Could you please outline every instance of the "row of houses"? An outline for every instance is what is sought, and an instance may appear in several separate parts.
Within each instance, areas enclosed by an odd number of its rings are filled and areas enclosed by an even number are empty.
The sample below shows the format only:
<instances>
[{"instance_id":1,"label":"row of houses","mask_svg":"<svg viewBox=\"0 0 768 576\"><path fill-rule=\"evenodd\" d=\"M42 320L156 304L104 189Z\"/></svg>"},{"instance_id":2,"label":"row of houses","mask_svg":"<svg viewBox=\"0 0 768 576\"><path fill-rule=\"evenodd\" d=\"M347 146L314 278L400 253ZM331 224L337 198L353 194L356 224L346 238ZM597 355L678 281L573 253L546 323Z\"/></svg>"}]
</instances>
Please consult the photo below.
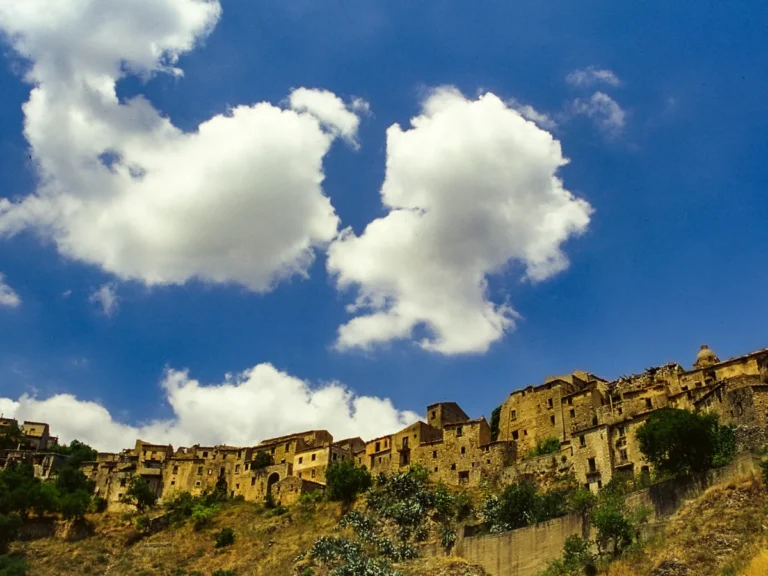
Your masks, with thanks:
<instances>
[{"instance_id":1,"label":"row of houses","mask_svg":"<svg viewBox=\"0 0 768 576\"><path fill-rule=\"evenodd\" d=\"M198 445L180 448L137 440L135 446L118 453L100 453L95 461L82 463L82 470L96 482L96 492L117 509L132 475L142 475L163 499L180 490L196 494L216 488L249 500L261 500L270 492L278 502L290 503L306 492L324 487L327 468L337 461L351 461L377 474L404 470L417 463L427 469L434 480L457 486L478 486L486 479L512 479L550 474L572 474L578 482L596 491L618 474L632 475L650 471L635 438L635 432L656 409L674 407L719 414L721 422L764 433L768 425L768 349L720 362L712 350L703 345L690 371L675 362L647 370L643 373L608 381L584 371L546 379L542 384L514 391L501 406L496 438L485 417L471 418L454 402L441 402L427 406L425 418L395 433L365 441L358 437L336 441L327 430L314 430L268 439L249 447ZM23 423L31 438L41 439L26 453L42 456L52 440L47 425ZM531 459L532 450L545 440L556 439L560 447L555 453ZM46 475L55 466L49 461Z\"/></svg>"}]
</instances>

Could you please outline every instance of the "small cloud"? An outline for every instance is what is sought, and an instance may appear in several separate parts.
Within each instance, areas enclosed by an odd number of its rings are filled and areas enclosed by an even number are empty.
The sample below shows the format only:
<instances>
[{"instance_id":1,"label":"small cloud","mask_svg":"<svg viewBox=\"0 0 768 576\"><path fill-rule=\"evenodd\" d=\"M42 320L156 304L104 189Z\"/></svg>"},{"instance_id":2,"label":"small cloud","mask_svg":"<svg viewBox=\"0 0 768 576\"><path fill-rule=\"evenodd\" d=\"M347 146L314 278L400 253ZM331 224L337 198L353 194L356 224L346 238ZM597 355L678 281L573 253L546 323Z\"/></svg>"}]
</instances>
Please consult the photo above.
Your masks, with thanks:
<instances>
[{"instance_id":1,"label":"small cloud","mask_svg":"<svg viewBox=\"0 0 768 576\"><path fill-rule=\"evenodd\" d=\"M18 307L21 303L21 299L17 293L9 286L4 282L4 275L0 272L0 306L11 307Z\"/></svg>"},{"instance_id":2,"label":"small cloud","mask_svg":"<svg viewBox=\"0 0 768 576\"><path fill-rule=\"evenodd\" d=\"M600 129L607 135L612 137L618 135L624 128L626 121L626 113L614 99L602 92L595 92L590 99L576 99L573 103L573 113L576 115L583 114L594 120Z\"/></svg>"},{"instance_id":3,"label":"small cloud","mask_svg":"<svg viewBox=\"0 0 768 576\"><path fill-rule=\"evenodd\" d=\"M72 295L72 291L73 290L69 289L65 291L61 294L62 299L63 298L68 298Z\"/></svg>"},{"instance_id":4,"label":"small cloud","mask_svg":"<svg viewBox=\"0 0 768 576\"><path fill-rule=\"evenodd\" d=\"M97 290L90 295L89 300L90 302L99 304L106 316L110 317L118 310L118 296L114 284L107 283L103 285Z\"/></svg>"},{"instance_id":5,"label":"small cloud","mask_svg":"<svg viewBox=\"0 0 768 576\"><path fill-rule=\"evenodd\" d=\"M590 66L583 69L573 71L566 76L566 82L573 86L582 87L591 86L597 84L606 84L610 86L617 87L621 85L621 81L613 71L606 69L600 69L594 66Z\"/></svg>"}]
</instances>

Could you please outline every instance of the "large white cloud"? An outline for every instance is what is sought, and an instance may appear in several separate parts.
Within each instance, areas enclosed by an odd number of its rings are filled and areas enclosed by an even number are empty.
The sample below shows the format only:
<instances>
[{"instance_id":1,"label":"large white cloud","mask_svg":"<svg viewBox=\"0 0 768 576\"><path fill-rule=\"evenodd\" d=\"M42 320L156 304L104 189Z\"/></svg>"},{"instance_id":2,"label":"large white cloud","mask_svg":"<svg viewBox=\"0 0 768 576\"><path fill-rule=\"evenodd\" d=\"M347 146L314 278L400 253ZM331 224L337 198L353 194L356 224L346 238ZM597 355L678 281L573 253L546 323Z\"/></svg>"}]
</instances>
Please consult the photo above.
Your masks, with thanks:
<instances>
[{"instance_id":1,"label":"large white cloud","mask_svg":"<svg viewBox=\"0 0 768 576\"><path fill-rule=\"evenodd\" d=\"M329 247L328 270L336 276L339 288L358 287L359 295L350 309L358 315L340 328L336 345L341 348L364 347L397 339L411 338L417 326L425 326L429 335L419 342L424 348L445 354L482 352L514 325L515 313L509 305L496 303L488 299L487 276L503 271L512 261L524 265L526 280L541 281L565 269L569 263L561 247L568 238L587 229L592 207L566 190L556 171L566 163L559 141L491 93L470 101L452 87L432 91L409 130L394 124L387 132L386 178L380 193L388 214L370 223L359 237L348 229Z\"/></svg>"},{"instance_id":2,"label":"large white cloud","mask_svg":"<svg viewBox=\"0 0 768 576\"><path fill-rule=\"evenodd\" d=\"M204 385L189 377L186 371L168 370L162 382L162 387L173 413L169 419L134 425L120 423L100 404L79 399L69 394L60 394L44 399L26 395L16 400L0 397L0 412L9 417L49 423L62 442L68 442L76 438L102 450L116 451L133 445L137 438L152 442L188 446L195 443L208 444L253 445L266 438L313 429L327 429L338 439L355 436L368 439L399 430L417 420L418 416L414 412L397 410L388 399L358 395L338 382L312 385L264 363L235 376L229 376L220 384Z\"/></svg>"},{"instance_id":3,"label":"large white cloud","mask_svg":"<svg viewBox=\"0 0 768 576\"><path fill-rule=\"evenodd\" d=\"M5 282L4 275L0 272L0 306L11 307L18 307L21 303L21 299L15 290Z\"/></svg>"},{"instance_id":4,"label":"large white cloud","mask_svg":"<svg viewBox=\"0 0 768 576\"><path fill-rule=\"evenodd\" d=\"M175 65L180 54L189 50L213 28L222 10L216 1L193 0L0 0L0 26L17 52L32 63L26 79L35 86L24 108L26 136L43 182L35 194L14 202L0 198L0 235L31 229L54 241L62 254L97 265L123 279L137 279L148 284L182 283L194 277L216 282L235 282L263 292L285 277L305 274L314 257L314 249L334 239L339 221L323 188L323 159L337 136L355 144L361 102L354 101L348 106L330 92L300 88L289 95L284 108L267 103L236 107L204 122L194 132L183 133L141 96L121 102L116 95L116 82L128 73L148 76L159 71L182 75Z\"/></svg>"}]
</instances>

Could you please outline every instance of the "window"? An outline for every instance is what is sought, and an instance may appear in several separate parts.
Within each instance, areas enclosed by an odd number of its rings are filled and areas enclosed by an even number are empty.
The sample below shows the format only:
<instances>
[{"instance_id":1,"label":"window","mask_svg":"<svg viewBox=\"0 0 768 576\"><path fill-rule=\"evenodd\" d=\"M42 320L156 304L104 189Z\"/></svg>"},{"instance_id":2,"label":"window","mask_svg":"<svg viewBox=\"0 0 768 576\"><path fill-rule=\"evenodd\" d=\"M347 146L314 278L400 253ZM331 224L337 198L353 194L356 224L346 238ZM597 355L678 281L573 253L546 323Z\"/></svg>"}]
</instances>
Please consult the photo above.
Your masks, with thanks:
<instances>
[{"instance_id":1,"label":"window","mask_svg":"<svg viewBox=\"0 0 768 576\"><path fill-rule=\"evenodd\" d=\"M173 486L175 485L175 480L171 480L170 485Z\"/></svg>"},{"instance_id":2,"label":"window","mask_svg":"<svg viewBox=\"0 0 768 576\"><path fill-rule=\"evenodd\" d=\"M431 413L431 419L435 419L436 417L436 411L433 410Z\"/></svg>"},{"instance_id":3,"label":"window","mask_svg":"<svg viewBox=\"0 0 768 576\"><path fill-rule=\"evenodd\" d=\"M617 410L618 414L621 415L622 415L623 411L622 407L618 407Z\"/></svg>"},{"instance_id":4,"label":"window","mask_svg":"<svg viewBox=\"0 0 768 576\"><path fill-rule=\"evenodd\" d=\"M456 470L456 464L454 463L452 464L451 465L451 471Z\"/></svg>"},{"instance_id":5,"label":"window","mask_svg":"<svg viewBox=\"0 0 768 576\"><path fill-rule=\"evenodd\" d=\"M573 399L574 398L570 397L568 399L568 406L573 405Z\"/></svg>"},{"instance_id":6,"label":"window","mask_svg":"<svg viewBox=\"0 0 768 576\"><path fill-rule=\"evenodd\" d=\"M197 470L197 475L202 475L203 473L203 467L201 466L199 466Z\"/></svg>"},{"instance_id":7,"label":"window","mask_svg":"<svg viewBox=\"0 0 768 576\"><path fill-rule=\"evenodd\" d=\"M379 463L383 462L382 461L382 457L379 457L378 460Z\"/></svg>"},{"instance_id":8,"label":"window","mask_svg":"<svg viewBox=\"0 0 768 576\"><path fill-rule=\"evenodd\" d=\"M126 478L121 478L120 481L120 487L124 487L126 484Z\"/></svg>"},{"instance_id":9,"label":"window","mask_svg":"<svg viewBox=\"0 0 768 576\"><path fill-rule=\"evenodd\" d=\"M516 415L516 410L511 410L510 415L510 420L516 420L517 416Z\"/></svg>"},{"instance_id":10,"label":"window","mask_svg":"<svg viewBox=\"0 0 768 576\"><path fill-rule=\"evenodd\" d=\"M456 435L457 437L461 437L463 435L463 431L462 426L458 426L456 430Z\"/></svg>"},{"instance_id":11,"label":"window","mask_svg":"<svg viewBox=\"0 0 768 576\"><path fill-rule=\"evenodd\" d=\"M526 436L528 435L527 430L523 430L523 435Z\"/></svg>"},{"instance_id":12,"label":"window","mask_svg":"<svg viewBox=\"0 0 768 576\"><path fill-rule=\"evenodd\" d=\"M375 446L375 450L376 452L380 451L380 442L376 442Z\"/></svg>"},{"instance_id":13,"label":"window","mask_svg":"<svg viewBox=\"0 0 768 576\"><path fill-rule=\"evenodd\" d=\"M583 435L579 437L580 445L581 446L583 447L586 446L586 439Z\"/></svg>"},{"instance_id":14,"label":"window","mask_svg":"<svg viewBox=\"0 0 768 576\"><path fill-rule=\"evenodd\" d=\"M435 467L434 470L435 473L439 472L438 471L438 467Z\"/></svg>"},{"instance_id":15,"label":"window","mask_svg":"<svg viewBox=\"0 0 768 576\"><path fill-rule=\"evenodd\" d=\"M469 481L469 471L461 471L458 473L458 477L459 483L465 483Z\"/></svg>"},{"instance_id":16,"label":"window","mask_svg":"<svg viewBox=\"0 0 768 576\"><path fill-rule=\"evenodd\" d=\"M624 426L619 426L618 429L620 437L625 437L626 434Z\"/></svg>"},{"instance_id":17,"label":"window","mask_svg":"<svg viewBox=\"0 0 768 576\"><path fill-rule=\"evenodd\" d=\"M592 419L592 423L593 425L597 425L598 423L598 419L597 415L593 415Z\"/></svg>"},{"instance_id":18,"label":"window","mask_svg":"<svg viewBox=\"0 0 768 576\"><path fill-rule=\"evenodd\" d=\"M287 461L283 458L284 459L281 459L280 463L283 464L287 463L285 462Z\"/></svg>"},{"instance_id":19,"label":"window","mask_svg":"<svg viewBox=\"0 0 768 576\"><path fill-rule=\"evenodd\" d=\"M300 478L301 480L302 476L302 472L298 472L298 478Z\"/></svg>"},{"instance_id":20,"label":"window","mask_svg":"<svg viewBox=\"0 0 768 576\"><path fill-rule=\"evenodd\" d=\"M437 453L438 455L437 451L433 451L432 454L433 459L436 459L437 457Z\"/></svg>"},{"instance_id":21,"label":"window","mask_svg":"<svg viewBox=\"0 0 768 576\"><path fill-rule=\"evenodd\" d=\"M553 415L551 416L550 417L550 421L552 426L556 425L555 424L555 416Z\"/></svg>"},{"instance_id":22,"label":"window","mask_svg":"<svg viewBox=\"0 0 768 576\"><path fill-rule=\"evenodd\" d=\"M285 445L285 450L286 452L290 451L290 442L287 442Z\"/></svg>"},{"instance_id":23,"label":"window","mask_svg":"<svg viewBox=\"0 0 768 576\"><path fill-rule=\"evenodd\" d=\"M650 398L646 398L645 400L645 404L646 408L651 409L652 407L652 401Z\"/></svg>"},{"instance_id":24,"label":"window","mask_svg":"<svg viewBox=\"0 0 768 576\"><path fill-rule=\"evenodd\" d=\"M514 430L512 434L513 440L518 440L519 436L519 432Z\"/></svg>"},{"instance_id":25,"label":"window","mask_svg":"<svg viewBox=\"0 0 768 576\"><path fill-rule=\"evenodd\" d=\"M315 478L316 472L314 469L311 472L311 477L314 478Z\"/></svg>"},{"instance_id":26,"label":"window","mask_svg":"<svg viewBox=\"0 0 768 576\"><path fill-rule=\"evenodd\" d=\"M403 437L402 440L402 448L404 449L408 449L408 437Z\"/></svg>"},{"instance_id":27,"label":"window","mask_svg":"<svg viewBox=\"0 0 768 576\"><path fill-rule=\"evenodd\" d=\"M569 413L571 418L575 418L575 410L573 409L571 409Z\"/></svg>"},{"instance_id":28,"label":"window","mask_svg":"<svg viewBox=\"0 0 768 576\"><path fill-rule=\"evenodd\" d=\"M489 459L487 459L487 464L489 465L491 464L491 460Z\"/></svg>"},{"instance_id":29,"label":"window","mask_svg":"<svg viewBox=\"0 0 768 576\"><path fill-rule=\"evenodd\" d=\"M208 457L208 453L209 452L205 451L203 453L203 458L207 458Z\"/></svg>"},{"instance_id":30,"label":"window","mask_svg":"<svg viewBox=\"0 0 768 576\"><path fill-rule=\"evenodd\" d=\"M332 458L333 461L336 461L337 457L337 454L335 453L333 453Z\"/></svg>"},{"instance_id":31,"label":"window","mask_svg":"<svg viewBox=\"0 0 768 576\"><path fill-rule=\"evenodd\" d=\"M273 457L275 454L275 450L277 450L273 447L270 451L270 452Z\"/></svg>"},{"instance_id":32,"label":"window","mask_svg":"<svg viewBox=\"0 0 768 576\"><path fill-rule=\"evenodd\" d=\"M627 460L628 458L627 450L625 449L621 449L620 452L620 458L623 460Z\"/></svg>"},{"instance_id":33,"label":"window","mask_svg":"<svg viewBox=\"0 0 768 576\"><path fill-rule=\"evenodd\" d=\"M590 472L596 472L597 470L595 458L588 458L589 473Z\"/></svg>"},{"instance_id":34,"label":"window","mask_svg":"<svg viewBox=\"0 0 768 576\"><path fill-rule=\"evenodd\" d=\"M236 464L235 467L235 474L238 474L240 471L240 464Z\"/></svg>"},{"instance_id":35,"label":"window","mask_svg":"<svg viewBox=\"0 0 768 576\"><path fill-rule=\"evenodd\" d=\"M251 479L251 486L254 486L256 481L256 479L257 478L253 477Z\"/></svg>"},{"instance_id":36,"label":"window","mask_svg":"<svg viewBox=\"0 0 768 576\"><path fill-rule=\"evenodd\" d=\"M598 480L597 485L598 489L601 489L602 487L602 481L600 480Z\"/></svg>"},{"instance_id":37,"label":"window","mask_svg":"<svg viewBox=\"0 0 768 576\"><path fill-rule=\"evenodd\" d=\"M312 454L311 457L311 461L315 461L316 459L316 454Z\"/></svg>"},{"instance_id":38,"label":"window","mask_svg":"<svg viewBox=\"0 0 768 576\"><path fill-rule=\"evenodd\" d=\"M304 463L303 462L303 457L299 457L298 462L300 464Z\"/></svg>"},{"instance_id":39,"label":"window","mask_svg":"<svg viewBox=\"0 0 768 576\"><path fill-rule=\"evenodd\" d=\"M465 447L462 446L461 449L461 454L464 455L466 451Z\"/></svg>"},{"instance_id":40,"label":"window","mask_svg":"<svg viewBox=\"0 0 768 576\"><path fill-rule=\"evenodd\" d=\"M195 484L196 487L198 487L202 484L201 483L200 481L196 481Z\"/></svg>"},{"instance_id":41,"label":"window","mask_svg":"<svg viewBox=\"0 0 768 576\"><path fill-rule=\"evenodd\" d=\"M240 486L240 484L236 484L236 489L239 490Z\"/></svg>"},{"instance_id":42,"label":"window","mask_svg":"<svg viewBox=\"0 0 768 576\"><path fill-rule=\"evenodd\" d=\"M178 466L174 464L172 472L174 475L177 474L178 474Z\"/></svg>"},{"instance_id":43,"label":"window","mask_svg":"<svg viewBox=\"0 0 768 576\"><path fill-rule=\"evenodd\" d=\"M554 399L550 398L548 400L548 406L549 408L553 408L553 400Z\"/></svg>"}]
</instances>

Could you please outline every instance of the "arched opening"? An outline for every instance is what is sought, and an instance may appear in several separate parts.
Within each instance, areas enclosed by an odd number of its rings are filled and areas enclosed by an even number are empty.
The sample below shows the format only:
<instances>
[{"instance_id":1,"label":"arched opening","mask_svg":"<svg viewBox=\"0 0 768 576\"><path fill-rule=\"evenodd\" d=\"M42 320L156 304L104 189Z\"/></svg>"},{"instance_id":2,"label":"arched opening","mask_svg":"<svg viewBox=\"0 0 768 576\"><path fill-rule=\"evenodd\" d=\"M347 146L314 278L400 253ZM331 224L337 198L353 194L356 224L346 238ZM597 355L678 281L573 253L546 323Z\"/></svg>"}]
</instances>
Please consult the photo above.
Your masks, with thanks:
<instances>
[{"instance_id":1,"label":"arched opening","mask_svg":"<svg viewBox=\"0 0 768 576\"><path fill-rule=\"evenodd\" d=\"M280 479L280 475L276 472L272 472L268 477L267 484L267 493L270 493L272 489L272 486L277 483Z\"/></svg>"}]
</instances>

